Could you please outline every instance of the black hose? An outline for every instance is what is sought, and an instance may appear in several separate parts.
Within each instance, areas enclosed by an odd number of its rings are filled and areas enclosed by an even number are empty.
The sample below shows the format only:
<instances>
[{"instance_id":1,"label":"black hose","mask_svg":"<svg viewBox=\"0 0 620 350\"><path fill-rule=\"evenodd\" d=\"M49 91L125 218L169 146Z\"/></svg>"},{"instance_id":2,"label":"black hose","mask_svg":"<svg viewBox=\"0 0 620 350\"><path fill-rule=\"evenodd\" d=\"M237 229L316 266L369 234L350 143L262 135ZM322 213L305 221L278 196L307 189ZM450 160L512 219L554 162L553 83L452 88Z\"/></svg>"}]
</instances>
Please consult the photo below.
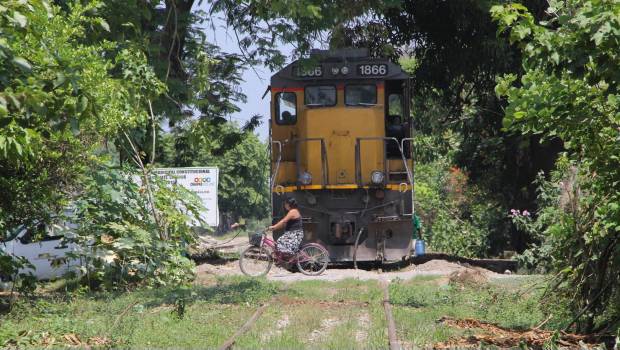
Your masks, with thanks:
<instances>
[{"instance_id":1,"label":"black hose","mask_svg":"<svg viewBox=\"0 0 620 350\"><path fill-rule=\"evenodd\" d=\"M220 243L214 245L209 247L211 249L225 245L229 243L240 235L240 234L245 231L239 230L232 238L224 242Z\"/></svg>"},{"instance_id":2,"label":"black hose","mask_svg":"<svg viewBox=\"0 0 620 350\"><path fill-rule=\"evenodd\" d=\"M359 241L360 238L363 231L363 228L361 228L358 233L355 242L353 258L354 267L356 270L358 269L357 264L357 252Z\"/></svg>"}]
</instances>

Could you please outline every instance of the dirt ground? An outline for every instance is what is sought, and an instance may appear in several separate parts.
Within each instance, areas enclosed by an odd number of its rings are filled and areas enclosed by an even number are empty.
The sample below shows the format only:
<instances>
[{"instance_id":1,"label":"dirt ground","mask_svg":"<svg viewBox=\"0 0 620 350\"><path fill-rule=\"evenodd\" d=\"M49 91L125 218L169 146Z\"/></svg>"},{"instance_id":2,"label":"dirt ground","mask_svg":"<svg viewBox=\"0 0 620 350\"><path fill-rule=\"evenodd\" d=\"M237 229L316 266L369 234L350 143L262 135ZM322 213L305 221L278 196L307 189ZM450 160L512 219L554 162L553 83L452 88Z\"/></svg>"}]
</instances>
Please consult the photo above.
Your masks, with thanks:
<instances>
[{"instance_id":1,"label":"dirt ground","mask_svg":"<svg viewBox=\"0 0 620 350\"><path fill-rule=\"evenodd\" d=\"M419 276L429 275L434 276L444 276L451 279L462 280L470 280L474 282L496 278L503 278L511 275L504 275L480 268L473 268L442 260L433 260L419 266L412 265L395 271L385 271L381 272L377 270L357 269L339 266L337 267L329 267L321 276L306 276L298 272L292 272L280 267L274 265L268 274L267 279L275 281L290 282L313 279L315 280L336 281L350 278L354 278L362 280L391 280L396 279L407 280ZM242 275L237 260L232 261L220 262L215 264L209 263L203 263L197 267L198 276L205 275L225 276L226 275Z\"/></svg>"},{"instance_id":2,"label":"dirt ground","mask_svg":"<svg viewBox=\"0 0 620 350\"><path fill-rule=\"evenodd\" d=\"M227 239L218 239L208 235L200 236L199 239L200 239L199 250L209 248L214 248L218 251L222 253L233 253L238 252L248 245L248 238L246 234L240 233L238 236Z\"/></svg>"},{"instance_id":3,"label":"dirt ground","mask_svg":"<svg viewBox=\"0 0 620 350\"><path fill-rule=\"evenodd\" d=\"M444 276L451 279L460 280L469 280L477 282L494 278L502 278L506 276L482 268L466 266L442 260L432 260L423 264L417 265L411 265L398 269L393 269L381 272L377 270L361 269L356 270L351 266L330 266L322 275L314 277L306 276L298 272L292 272L274 265L267 276L268 280L287 282L292 282L311 279L331 281L336 281L351 278L363 280L388 280L399 279L406 280L422 275ZM237 260L219 260L217 261L208 261L197 266L198 278L208 275L222 276L227 275L242 275ZM247 237L243 236L224 243L211 238L204 239L204 245L216 246L221 253L232 253L239 252L247 246Z\"/></svg>"}]
</instances>

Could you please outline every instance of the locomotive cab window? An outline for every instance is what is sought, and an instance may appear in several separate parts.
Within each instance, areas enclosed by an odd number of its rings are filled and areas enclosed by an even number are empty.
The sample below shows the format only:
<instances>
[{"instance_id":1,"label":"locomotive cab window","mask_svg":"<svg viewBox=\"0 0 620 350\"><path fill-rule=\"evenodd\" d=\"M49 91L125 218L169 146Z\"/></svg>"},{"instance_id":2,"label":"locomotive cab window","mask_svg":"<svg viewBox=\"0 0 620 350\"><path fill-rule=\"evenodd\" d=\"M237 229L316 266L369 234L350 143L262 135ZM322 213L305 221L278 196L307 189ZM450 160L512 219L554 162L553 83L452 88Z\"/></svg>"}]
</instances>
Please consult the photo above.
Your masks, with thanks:
<instances>
[{"instance_id":1,"label":"locomotive cab window","mask_svg":"<svg viewBox=\"0 0 620 350\"><path fill-rule=\"evenodd\" d=\"M377 90L376 85L370 84L365 85L347 85L345 88L345 104L349 106L371 106L377 104Z\"/></svg>"},{"instance_id":2,"label":"locomotive cab window","mask_svg":"<svg viewBox=\"0 0 620 350\"><path fill-rule=\"evenodd\" d=\"M403 99L402 94L398 93L393 93L388 95L388 115L393 116L398 116L402 118L403 116Z\"/></svg>"},{"instance_id":3,"label":"locomotive cab window","mask_svg":"<svg viewBox=\"0 0 620 350\"><path fill-rule=\"evenodd\" d=\"M335 86L325 85L320 86L307 86L304 91L305 101L305 106L315 107L334 106L336 103L336 90Z\"/></svg>"},{"instance_id":4,"label":"locomotive cab window","mask_svg":"<svg viewBox=\"0 0 620 350\"><path fill-rule=\"evenodd\" d=\"M296 94L292 92L281 92L276 95L275 111L276 123L280 125L291 125L296 123L297 117Z\"/></svg>"},{"instance_id":5,"label":"locomotive cab window","mask_svg":"<svg viewBox=\"0 0 620 350\"><path fill-rule=\"evenodd\" d=\"M404 147L402 155L399 146L404 138L408 138L410 134L409 128L410 128L409 120L405 118L406 111L404 91L404 87L402 81L387 81L385 85L386 94L385 101L386 105L385 110L385 133L386 137L398 140L394 143L393 140L387 141L386 148L387 157L393 159L399 159L403 157L410 158L410 142L404 143Z\"/></svg>"}]
</instances>

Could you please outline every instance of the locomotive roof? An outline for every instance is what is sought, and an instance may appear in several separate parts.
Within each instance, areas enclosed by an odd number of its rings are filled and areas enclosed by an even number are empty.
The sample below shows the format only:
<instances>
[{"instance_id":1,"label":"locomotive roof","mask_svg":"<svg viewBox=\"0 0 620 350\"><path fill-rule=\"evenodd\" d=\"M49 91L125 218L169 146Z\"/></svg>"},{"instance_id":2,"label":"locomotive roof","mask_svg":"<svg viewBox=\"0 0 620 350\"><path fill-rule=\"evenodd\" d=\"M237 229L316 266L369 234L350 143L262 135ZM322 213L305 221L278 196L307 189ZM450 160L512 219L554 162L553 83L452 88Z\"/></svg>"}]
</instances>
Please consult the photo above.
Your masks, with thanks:
<instances>
[{"instance_id":1,"label":"locomotive roof","mask_svg":"<svg viewBox=\"0 0 620 350\"><path fill-rule=\"evenodd\" d=\"M398 65L386 58L374 57L370 57L367 49L340 49L336 50L312 50L309 58L295 60L271 77L271 87L282 87L298 85L301 83L315 83L324 82L331 83L352 80L401 80L408 79L409 75ZM346 66L349 74L342 74L341 69ZM336 67L340 71L336 74L333 74ZM371 74L363 74L368 71ZM384 74L372 74L378 72Z\"/></svg>"}]
</instances>

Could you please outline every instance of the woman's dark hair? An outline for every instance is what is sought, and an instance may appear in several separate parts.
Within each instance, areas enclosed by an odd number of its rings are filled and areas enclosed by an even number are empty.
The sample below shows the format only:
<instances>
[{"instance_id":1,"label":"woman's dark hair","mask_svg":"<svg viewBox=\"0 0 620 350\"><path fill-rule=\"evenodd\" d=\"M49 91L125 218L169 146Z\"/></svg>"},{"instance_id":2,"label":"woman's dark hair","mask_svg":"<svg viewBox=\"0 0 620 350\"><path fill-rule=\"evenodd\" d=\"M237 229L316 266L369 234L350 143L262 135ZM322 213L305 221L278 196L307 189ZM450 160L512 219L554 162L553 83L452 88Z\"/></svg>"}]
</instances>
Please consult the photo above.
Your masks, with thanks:
<instances>
[{"instance_id":1,"label":"woman's dark hair","mask_svg":"<svg viewBox=\"0 0 620 350\"><path fill-rule=\"evenodd\" d=\"M297 200L296 199L292 197L288 197L285 201L284 203L288 205L291 208L297 208L298 206Z\"/></svg>"}]
</instances>

